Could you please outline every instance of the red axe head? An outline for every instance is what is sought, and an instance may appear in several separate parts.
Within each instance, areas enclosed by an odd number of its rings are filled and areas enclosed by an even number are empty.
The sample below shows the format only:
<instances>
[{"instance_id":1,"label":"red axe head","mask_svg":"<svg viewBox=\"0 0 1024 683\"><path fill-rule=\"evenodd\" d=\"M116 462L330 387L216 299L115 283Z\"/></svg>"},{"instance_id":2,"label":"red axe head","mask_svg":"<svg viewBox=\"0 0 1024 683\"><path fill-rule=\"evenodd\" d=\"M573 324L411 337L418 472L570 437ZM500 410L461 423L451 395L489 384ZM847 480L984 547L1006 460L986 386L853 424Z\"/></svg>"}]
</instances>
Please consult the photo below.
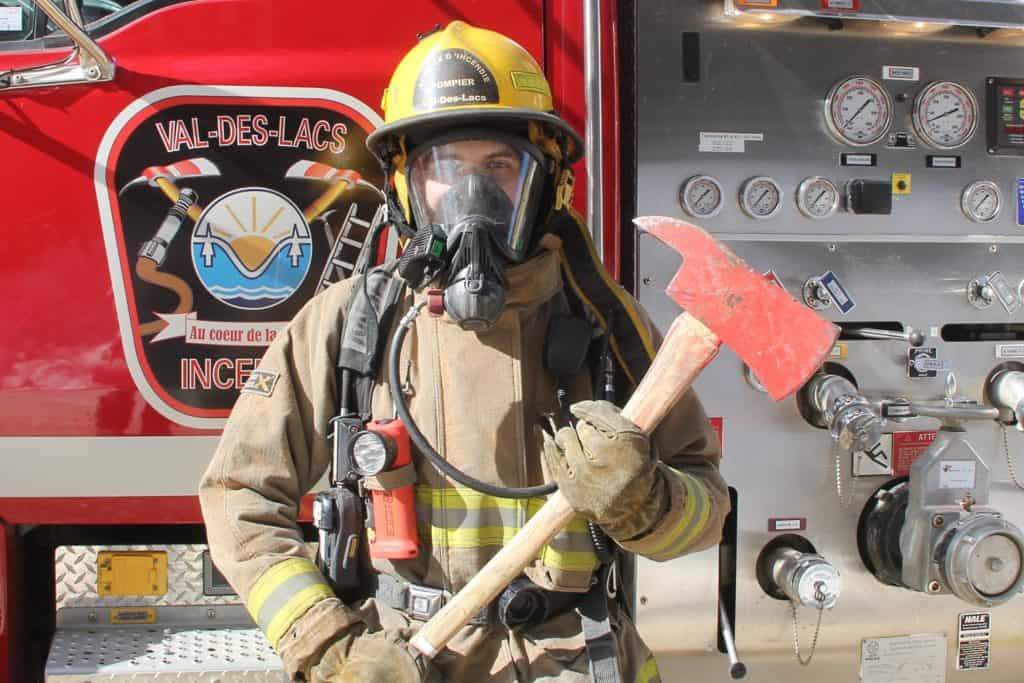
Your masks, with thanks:
<instances>
[{"instance_id":1,"label":"red axe head","mask_svg":"<svg viewBox=\"0 0 1024 683\"><path fill-rule=\"evenodd\" d=\"M686 222L666 217L641 217L634 221L641 230L653 235L682 255L683 262L667 288L667 294L691 315L699 320L744 360L773 398L780 400L802 386L827 358L839 333L838 328L792 298L784 289L772 284L704 230Z\"/></svg>"}]
</instances>

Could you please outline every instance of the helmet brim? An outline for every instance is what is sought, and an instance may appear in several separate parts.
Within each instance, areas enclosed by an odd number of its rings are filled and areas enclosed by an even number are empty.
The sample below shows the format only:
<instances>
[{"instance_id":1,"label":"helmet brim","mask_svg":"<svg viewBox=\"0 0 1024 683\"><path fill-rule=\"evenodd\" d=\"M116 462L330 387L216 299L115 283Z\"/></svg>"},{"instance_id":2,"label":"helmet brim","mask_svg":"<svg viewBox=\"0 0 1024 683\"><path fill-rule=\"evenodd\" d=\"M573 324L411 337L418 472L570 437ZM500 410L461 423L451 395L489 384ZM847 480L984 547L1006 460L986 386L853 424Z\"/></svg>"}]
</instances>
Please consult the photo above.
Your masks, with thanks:
<instances>
[{"instance_id":1,"label":"helmet brim","mask_svg":"<svg viewBox=\"0 0 1024 683\"><path fill-rule=\"evenodd\" d=\"M566 160L570 165L583 157L583 140L565 121L553 114L529 109L470 107L453 110L441 110L423 114L386 124L376 129L367 137L366 146L383 163L389 163L388 143L402 136L406 137L407 150L448 130L466 125L481 126L492 125L525 133L526 122L533 121L550 126L567 137L568 143L566 151Z\"/></svg>"}]
</instances>

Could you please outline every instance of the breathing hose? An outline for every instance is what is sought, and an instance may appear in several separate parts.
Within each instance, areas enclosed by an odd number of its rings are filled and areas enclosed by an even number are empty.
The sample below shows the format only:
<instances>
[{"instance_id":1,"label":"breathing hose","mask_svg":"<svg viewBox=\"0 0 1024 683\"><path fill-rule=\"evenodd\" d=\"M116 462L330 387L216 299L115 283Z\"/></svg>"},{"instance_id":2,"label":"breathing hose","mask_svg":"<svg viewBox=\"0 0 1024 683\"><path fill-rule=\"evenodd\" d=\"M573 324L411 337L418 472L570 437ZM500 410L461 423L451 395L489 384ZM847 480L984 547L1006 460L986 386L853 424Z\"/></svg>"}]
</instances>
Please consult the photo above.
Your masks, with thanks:
<instances>
[{"instance_id":1,"label":"breathing hose","mask_svg":"<svg viewBox=\"0 0 1024 683\"><path fill-rule=\"evenodd\" d=\"M409 412L407 403L401 387L400 357L406 335L422 308L426 306L426 302L421 302L408 311L399 322L388 355L388 371L391 379L390 392L398 417L403 421L413 442L422 454L445 475L459 483L487 495L504 498L519 499L547 496L557 490L557 485L553 483L523 488L507 488L485 483L466 474L448 462L433 448L419 429Z\"/></svg>"}]
</instances>

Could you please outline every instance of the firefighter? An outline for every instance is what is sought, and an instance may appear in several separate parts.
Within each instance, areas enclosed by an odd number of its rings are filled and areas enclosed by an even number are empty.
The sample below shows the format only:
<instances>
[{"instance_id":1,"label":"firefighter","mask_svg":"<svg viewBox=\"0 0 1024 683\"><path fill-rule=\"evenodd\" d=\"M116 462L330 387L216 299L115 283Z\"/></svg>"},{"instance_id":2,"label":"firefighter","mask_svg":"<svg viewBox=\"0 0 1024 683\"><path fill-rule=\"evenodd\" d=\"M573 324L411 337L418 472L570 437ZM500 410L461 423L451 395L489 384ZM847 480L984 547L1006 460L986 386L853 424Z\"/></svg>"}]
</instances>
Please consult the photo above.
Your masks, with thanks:
<instances>
[{"instance_id":1,"label":"firefighter","mask_svg":"<svg viewBox=\"0 0 1024 683\"><path fill-rule=\"evenodd\" d=\"M499 34L455 21L423 38L400 62L384 95L385 124L366 141L386 169L392 223L409 238L403 261L382 275L406 281L392 320L372 319L390 339L395 321L422 304L431 311L408 321L408 336L395 351L397 377L380 363L362 397L370 418L404 414L418 431L413 464L419 551L413 560L373 560L373 576L359 596L342 601L314 563L297 524L300 499L325 475L332 457L328 429L350 382L335 376L347 323L383 306L352 305L367 292L366 278L349 278L311 300L273 343L240 395L199 490L213 556L295 679L321 681L418 681L430 676L449 681L658 681L656 662L614 596L617 580L613 548L664 561L717 544L729 505L725 484L718 474L719 443L697 398L689 391L649 438L608 402L614 384L633 385L649 364L657 343L646 317L600 266L581 220L571 207L572 163L582 155L580 138L553 112L549 86L538 64L521 46ZM425 671L406 646L414 631L471 578L543 503L543 497L522 497L554 480L580 516L545 548L513 586L458 633ZM596 330L594 361L564 376L551 369L552 358L576 348L580 338L565 339L553 321L575 316Z\"/></svg>"}]
</instances>

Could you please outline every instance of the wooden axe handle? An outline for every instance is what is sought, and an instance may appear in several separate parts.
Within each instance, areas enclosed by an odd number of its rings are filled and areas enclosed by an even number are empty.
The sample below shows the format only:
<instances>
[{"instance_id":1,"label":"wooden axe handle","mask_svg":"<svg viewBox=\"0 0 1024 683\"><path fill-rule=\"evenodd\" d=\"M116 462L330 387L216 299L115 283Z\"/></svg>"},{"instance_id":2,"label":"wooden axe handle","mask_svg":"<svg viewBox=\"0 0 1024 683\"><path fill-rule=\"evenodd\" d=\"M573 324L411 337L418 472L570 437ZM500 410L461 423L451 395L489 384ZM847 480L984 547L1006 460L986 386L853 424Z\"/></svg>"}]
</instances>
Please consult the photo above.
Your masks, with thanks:
<instances>
[{"instance_id":1,"label":"wooden axe handle","mask_svg":"<svg viewBox=\"0 0 1024 683\"><path fill-rule=\"evenodd\" d=\"M499 552L436 614L421 628L411 642L412 646L428 658L433 658L455 634L487 605L537 557L542 548L574 519L575 512L561 492L555 491L545 504ZM699 373L716 355L721 342L716 335L694 318L684 312L673 322L650 368L621 413L648 434L652 432L683 395Z\"/></svg>"}]
</instances>

